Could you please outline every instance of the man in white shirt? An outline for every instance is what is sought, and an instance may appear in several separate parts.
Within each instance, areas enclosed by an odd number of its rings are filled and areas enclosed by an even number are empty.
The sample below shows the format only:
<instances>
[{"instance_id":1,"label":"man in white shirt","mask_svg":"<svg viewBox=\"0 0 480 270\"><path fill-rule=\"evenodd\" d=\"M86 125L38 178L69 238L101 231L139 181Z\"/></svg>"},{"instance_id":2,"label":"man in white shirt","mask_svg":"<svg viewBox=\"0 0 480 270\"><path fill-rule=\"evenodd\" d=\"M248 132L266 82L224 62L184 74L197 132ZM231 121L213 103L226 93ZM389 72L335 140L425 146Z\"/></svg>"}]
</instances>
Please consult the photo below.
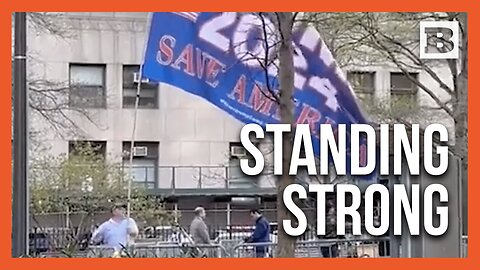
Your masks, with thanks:
<instances>
[{"instance_id":1,"label":"man in white shirt","mask_svg":"<svg viewBox=\"0 0 480 270\"><path fill-rule=\"evenodd\" d=\"M122 204L116 204L112 209L112 218L100 225L97 230L93 233L92 238L92 242L97 243L102 243L107 246L113 248L117 252L128 245L133 243L133 239L139 235L138 227L134 219L126 217L126 206Z\"/></svg>"}]
</instances>

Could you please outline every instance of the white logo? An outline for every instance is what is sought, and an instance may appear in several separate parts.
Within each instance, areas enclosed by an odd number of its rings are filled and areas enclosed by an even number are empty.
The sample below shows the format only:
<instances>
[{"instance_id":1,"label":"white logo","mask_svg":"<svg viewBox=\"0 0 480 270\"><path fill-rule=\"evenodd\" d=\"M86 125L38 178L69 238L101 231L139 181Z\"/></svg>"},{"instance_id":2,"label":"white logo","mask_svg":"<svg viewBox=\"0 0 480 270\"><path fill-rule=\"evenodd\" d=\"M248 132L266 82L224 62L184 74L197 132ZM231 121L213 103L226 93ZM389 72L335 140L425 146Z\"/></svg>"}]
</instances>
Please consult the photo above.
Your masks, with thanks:
<instances>
[{"instance_id":1,"label":"white logo","mask_svg":"<svg viewBox=\"0 0 480 270\"><path fill-rule=\"evenodd\" d=\"M458 59L459 55L459 25L458 21L420 21L420 59Z\"/></svg>"}]
</instances>

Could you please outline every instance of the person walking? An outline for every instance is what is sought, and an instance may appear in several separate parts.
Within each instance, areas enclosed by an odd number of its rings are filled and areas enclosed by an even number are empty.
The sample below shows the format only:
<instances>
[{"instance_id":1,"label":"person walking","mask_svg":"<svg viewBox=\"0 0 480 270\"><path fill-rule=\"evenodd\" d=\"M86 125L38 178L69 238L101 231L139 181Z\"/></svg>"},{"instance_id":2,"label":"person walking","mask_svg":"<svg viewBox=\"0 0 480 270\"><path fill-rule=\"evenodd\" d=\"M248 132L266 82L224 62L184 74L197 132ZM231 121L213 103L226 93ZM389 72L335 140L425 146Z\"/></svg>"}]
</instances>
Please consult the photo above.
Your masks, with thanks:
<instances>
[{"instance_id":1,"label":"person walking","mask_svg":"<svg viewBox=\"0 0 480 270\"><path fill-rule=\"evenodd\" d=\"M204 208L199 206L194 210L195 216L191 223L190 228L190 235L195 245L210 245L210 239L209 235L208 228L205 222L206 212ZM197 247L192 250L193 257L207 257L207 249L205 248Z\"/></svg>"},{"instance_id":2,"label":"person walking","mask_svg":"<svg viewBox=\"0 0 480 270\"><path fill-rule=\"evenodd\" d=\"M107 221L100 225L95 231L92 236L92 242L97 244L102 243L108 247L113 249L115 254L119 254L122 249L133 242L134 238L138 237L138 227L134 219L126 217L126 205L122 204L116 204L111 208L112 217Z\"/></svg>"},{"instance_id":3,"label":"person walking","mask_svg":"<svg viewBox=\"0 0 480 270\"><path fill-rule=\"evenodd\" d=\"M191 223L190 228L190 234L195 244L210 244L210 236L209 238L208 228L205 222L206 214L206 210L202 207L198 207L193 211L195 212L195 216Z\"/></svg>"},{"instance_id":4,"label":"person walking","mask_svg":"<svg viewBox=\"0 0 480 270\"><path fill-rule=\"evenodd\" d=\"M245 239L245 243L270 243L270 226L268 221L262 214L258 209L251 209L249 213L252 219L255 223L255 228L253 234L249 237ZM255 258L263 258L266 256L268 249L268 244L266 245L255 245Z\"/></svg>"}]
</instances>

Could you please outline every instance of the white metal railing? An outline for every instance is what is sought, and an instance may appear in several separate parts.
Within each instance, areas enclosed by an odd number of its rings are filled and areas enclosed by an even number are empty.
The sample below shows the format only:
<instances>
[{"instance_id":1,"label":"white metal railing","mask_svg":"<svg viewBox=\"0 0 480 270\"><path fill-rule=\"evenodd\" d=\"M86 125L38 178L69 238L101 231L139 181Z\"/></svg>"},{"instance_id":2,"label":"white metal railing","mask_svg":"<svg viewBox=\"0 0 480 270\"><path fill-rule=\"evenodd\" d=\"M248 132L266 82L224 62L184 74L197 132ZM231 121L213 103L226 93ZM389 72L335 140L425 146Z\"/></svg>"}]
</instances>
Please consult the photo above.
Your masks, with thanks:
<instances>
[{"instance_id":1,"label":"white metal railing","mask_svg":"<svg viewBox=\"0 0 480 270\"><path fill-rule=\"evenodd\" d=\"M269 173L265 173L254 178L235 173L241 170L236 166L159 166L157 167L133 166L133 174L136 175L133 183L140 184L145 184L148 188L152 188L168 190L203 189L213 189L270 188L275 188L275 182L273 174Z\"/></svg>"},{"instance_id":2,"label":"white metal railing","mask_svg":"<svg viewBox=\"0 0 480 270\"><path fill-rule=\"evenodd\" d=\"M188 243L184 244L174 243L162 243L149 243L137 244L117 250L108 246L93 246L89 248L87 257L94 258L119 257L155 258L221 258L230 257L224 247L218 244L205 244L201 245Z\"/></svg>"},{"instance_id":3,"label":"white metal railing","mask_svg":"<svg viewBox=\"0 0 480 270\"><path fill-rule=\"evenodd\" d=\"M93 246L89 248L87 257L132 257L155 258L183 258L187 257L208 258L223 258L234 257L238 258L257 257L275 257L277 245L275 242L263 243L241 243L228 248L221 244L215 244L197 245L189 243L184 244L159 242L157 243L139 243L116 252L113 248L106 246ZM370 258L389 257L390 255L386 249L388 242L388 238L382 239L349 240L341 239L330 239L310 241L299 241L296 243L295 254L295 258L320 258L324 257L337 258Z\"/></svg>"}]
</instances>

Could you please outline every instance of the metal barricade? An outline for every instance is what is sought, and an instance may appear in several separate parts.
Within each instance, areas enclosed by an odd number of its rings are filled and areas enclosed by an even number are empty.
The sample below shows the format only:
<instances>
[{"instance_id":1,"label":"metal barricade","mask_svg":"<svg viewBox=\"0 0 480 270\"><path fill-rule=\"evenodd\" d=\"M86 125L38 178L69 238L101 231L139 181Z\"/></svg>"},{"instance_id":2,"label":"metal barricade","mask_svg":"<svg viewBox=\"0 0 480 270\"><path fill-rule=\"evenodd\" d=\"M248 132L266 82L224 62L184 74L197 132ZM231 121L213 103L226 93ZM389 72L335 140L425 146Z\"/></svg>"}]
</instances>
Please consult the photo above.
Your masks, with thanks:
<instances>
[{"instance_id":1,"label":"metal barricade","mask_svg":"<svg viewBox=\"0 0 480 270\"><path fill-rule=\"evenodd\" d=\"M91 246L88 248L87 257L90 258L109 258L114 257L115 253L115 251L112 247L103 245L98 245L96 246Z\"/></svg>"},{"instance_id":2,"label":"metal barricade","mask_svg":"<svg viewBox=\"0 0 480 270\"><path fill-rule=\"evenodd\" d=\"M215 258L225 258L230 257L230 253L225 249L225 247L220 244L187 244L183 246L189 249L194 252L196 252L192 255L197 255L194 257Z\"/></svg>"},{"instance_id":3,"label":"metal barricade","mask_svg":"<svg viewBox=\"0 0 480 270\"><path fill-rule=\"evenodd\" d=\"M275 253L277 244L275 243L270 242L260 243L248 243L242 242L234 247L232 255L236 258L253 258L257 257L258 258L261 253L263 253L264 257L272 257ZM257 249L264 250L264 252L258 252L257 254Z\"/></svg>"},{"instance_id":4,"label":"metal barricade","mask_svg":"<svg viewBox=\"0 0 480 270\"><path fill-rule=\"evenodd\" d=\"M329 257L352 258L367 258L390 257L390 240L387 236L382 238L370 238L348 239L327 239L319 241L322 245L329 244L331 248L322 247L322 257Z\"/></svg>"},{"instance_id":5,"label":"metal barricade","mask_svg":"<svg viewBox=\"0 0 480 270\"><path fill-rule=\"evenodd\" d=\"M343 258L367 258L390 257L389 248L389 238L376 238L374 239L332 239L301 241L297 241L295 251L295 258L334 258L338 257ZM276 257L277 243L269 243L243 243L236 245L233 249L232 255L237 258L250 257Z\"/></svg>"},{"instance_id":6,"label":"metal barricade","mask_svg":"<svg viewBox=\"0 0 480 270\"><path fill-rule=\"evenodd\" d=\"M139 258L175 258L182 257L183 251L182 246L176 243L158 243L153 245L148 243L143 243L141 244L136 244L131 247L131 256Z\"/></svg>"},{"instance_id":7,"label":"metal barricade","mask_svg":"<svg viewBox=\"0 0 480 270\"><path fill-rule=\"evenodd\" d=\"M331 242L317 241L301 241L297 243L295 251L295 257L300 258L313 258L332 257L336 257L338 252L337 251L338 248L334 242L330 243Z\"/></svg>"},{"instance_id":8,"label":"metal barricade","mask_svg":"<svg viewBox=\"0 0 480 270\"><path fill-rule=\"evenodd\" d=\"M225 251L228 255L233 255L235 251L235 247L243 242L243 240L241 239L227 239L229 240L224 240L218 241L218 245L222 246Z\"/></svg>"},{"instance_id":9,"label":"metal barricade","mask_svg":"<svg viewBox=\"0 0 480 270\"><path fill-rule=\"evenodd\" d=\"M93 258L118 257L152 258L220 258L229 257L229 254L224 247L218 244L204 245L169 243L159 243L155 244L149 243L140 243L124 248L116 252L114 248L107 246L94 246L90 247L87 257Z\"/></svg>"}]
</instances>

